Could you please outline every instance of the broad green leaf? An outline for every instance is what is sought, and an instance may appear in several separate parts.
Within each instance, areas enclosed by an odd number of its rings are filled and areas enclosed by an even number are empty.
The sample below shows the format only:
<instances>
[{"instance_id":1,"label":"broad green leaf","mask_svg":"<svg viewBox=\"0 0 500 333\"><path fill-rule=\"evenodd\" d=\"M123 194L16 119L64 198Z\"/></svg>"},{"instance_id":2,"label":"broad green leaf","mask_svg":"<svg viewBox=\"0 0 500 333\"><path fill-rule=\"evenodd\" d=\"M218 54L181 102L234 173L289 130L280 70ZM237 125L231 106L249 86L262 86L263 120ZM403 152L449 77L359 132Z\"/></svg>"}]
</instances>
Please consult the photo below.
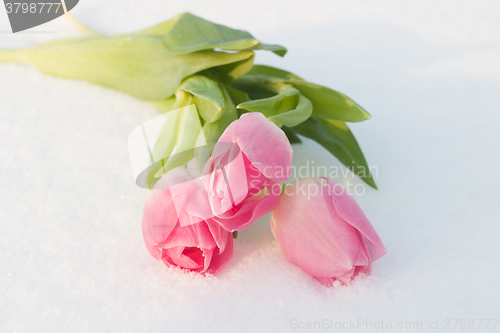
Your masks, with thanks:
<instances>
[{"instance_id":1,"label":"broad green leaf","mask_svg":"<svg viewBox=\"0 0 500 333\"><path fill-rule=\"evenodd\" d=\"M96 84L122 91L139 98L147 100L162 100L171 96L179 86L184 78L206 69L249 60L253 59L254 53L250 51L245 51L234 53L203 51L187 54L174 54L167 51L164 47L160 38L148 36L123 36L115 37L90 38L50 45L41 46L37 48L18 51L16 57L18 61L29 63L45 73L60 77L86 80Z\"/></svg>"},{"instance_id":2,"label":"broad green leaf","mask_svg":"<svg viewBox=\"0 0 500 333\"><path fill-rule=\"evenodd\" d=\"M355 174L372 187L378 189L373 179L366 161L357 141L352 133L344 122L316 118L313 116L306 121L290 129L296 133L311 139L317 142L325 148L336 157Z\"/></svg>"},{"instance_id":3,"label":"broad green leaf","mask_svg":"<svg viewBox=\"0 0 500 333\"><path fill-rule=\"evenodd\" d=\"M146 188L152 188L162 175L176 167L184 165L192 159L195 155L196 148L201 148L206 147L206 143L195 105L187 105L186 107L182 107L166 113L158 118L158 122L153 123L150 125L145 124L143 130L145 134L147 132L148 140L152 139L155 141L149 143L154 146L150 153L151 164L145 171ZM179 96L179 100L183 100L183 96ZM178 95L186 94L181 91ZM156 104L160 107L160 101Z\"/></svg>"},{"instance_id":4,"label":"broad green leaf","mask_svg":"<svg viewBox=\"0 0 500 333\"><path fill-rule=\"evenodd\" d=\"M194 103L196 104L198 111L200 115L206 122L210 123L218 121L223 115L224 113L224 109L216 106L212 103L204 99L197 96L194 96Z\"/></svg>"},{"instance_id":5,"label":"broad green leaf","mask_svg":"<svg viewBox=\"0 0 500 333\"><path fill-rule=\"evenodd\" d=\"M251 48L249 49L252 50L261 50L270 51L282 57L286 55L287 51L288 50L284 47L280 45L276 44L272 44L258 43L258 44Z\"/></svg>"},{"instance_id":6,"label":"broad green leaf","mask_svg":"<svg viewBox=\"0 0 500 333\"><path fill-rule=\"evenodd\" d=\"M228 109L225 113L219 120L215 122L209 123L208 122L203 125L203 129L207 143L212 151L214 145L228 126L234 121L238 119L238 115L235 109Z\"/></svg>"},{"instance_id":7,"label":"broad green leaf","mask_svg":"<svg viewBox=\"0 0 500 333\"><path fill-rule=\"evenodd\" d=\"M305 121L311 116L313 109L312 103L305 97L301 94L298 94L298 102L295 108L287 111L283 111L279 110L277 114L267 118L272 121L280 127L284 125L291 127L295 126ZM286 110L285 106L282 110Z\"/></svg>"},{"instance_id":8,"label":"broad green leaf","mask_svg":"<svg viewBox=\"0 0 500 333\"><path fill-rule=\"evenodd\" d=\"M360 106L347 96L335 90L323 86L308 82L293 74L280 69L268 66L259 65L255 65L249 72L234 83L233 85L257 95L262 95L259 89L272 91L274 85L285 84L291 84L313 103L313 115L323 118L347 122L357 122L370 119L371 115Z\"/></svg>"},{"instance_id":9,"label":"broad green leaf","mask_svg":"<svg viewBox=\"0 0 500 333\"><path fill-rule=\"evenodd\" d=\"M302 143L301 139L289 128L285 126L284 125L281 129L283 130L288 139L291 145L292 144L297 144Z\"/></svg>"},{"instance_id":10,"label":"broad green leaf","mask_svg":"<svg viewBox=\"0 0 500 333\"><path fill-rule=\"evenodd\" d=\"M267 98L255 100L248 101L237 105L237 108L245 109L251 112L259 112L263 113L266 117L270 117L284 111L287 111L295 108L298 103L298 99L299 91L294 88L290 87L277 95Z\"/></svg>"},{"instance_id":11,"label":"broad green leaf","mask_svg":"<svg viewBox=\"0 0 500 333\"><path fill-rule=\"evenodd\" d=\"M211 68L204 71L200 72L200 74L205 75L219 81L226 83L230 83L234 81L234 80L248 72L252 68L255 56L255 53L253 55L240 61L230 63L226 65L222 65L215 68Z\"/></svg>"},{"instance_id":12,"label":"broad green leaf","mask_svg":"<svg viewBox=\"0 0 500 333\"><path fill-rule=\"evenodd\" d=\"M168 113L169 117L162 129L158 140L152 151L152 156L155 161L164 160L165 162L163 169L165 173L173 168L182 165L186 163L194 157L193 149L201 131L201 126L196 112L192 112L192 107L178 109L180 111ZM178 153L185 151L191 153L184 155ZM173 150L177 153L172 155ZM171 155L176 158L171 159Z\"/></svg>"},{"instance_id":13,"label":"broad green leaf","mask_svg":"<svg viewBox=\"0 0 500 333\"><path fill-rule=\"evenodd\" d=\"M275 45L261 44L249 32L234 29L205 20L189 13L185 13L180 15L175 23L164 37L164 42L165 46L170 52L179 53L187 53L218 48L219 49L232 51L251 50L261 49L271 51L283 57L287 50L283 46Z\"/></svg>"},{"instance_id":14,"label":"broad green leaf","mask_svg":"<svg viewBox=\"0 0 500 333\"><path fill-rule=\"evenodd\" d=\"M238 79L231 84L231 87L244 92L251 98L249 99L255 100L267 98L272 97L276 94L271 91L264 88L256 84L256 82L252 80L246 80L245 76Z\"/></svg>"},{"instance_id":15,"label":"broad green leaf","mask_svg":"<svg viewBox=\"0 0 500 333\"><path fill-rule=\"evenodd\" d=\"M238 115L235 107L225 87L221 87L224 95L225 103L221 117L216 121L211 123L207 122L203 125L203 129L205 136L206 141L209 146L211 152L214 145L218 140L227 127L234 121L238 119Z\"/></svg>"},{"instance_id":16,"label":"broad green leaf","mask_svg":"<svg viewBox=\"0 0 500 333\"><path fill-rule=\"evenodd\" d=\"M270 120L280 127L284 125L290 127L296 126L297 125L309 118L312 112L312 105L310 101L300 94L298 90L290 86L285 86L281 93L275 96L269 98L249 101L238 105L237 107L241 109L245 109L251 112L261 112Z\"/></svg>"},{"instance_id":17,"label":"broad green leaf","mask_svg":"<svg viewBox=\"0 0 500 333\"><path fill-rule=\"evenodd\" d=\"M261 75L278 78L285 80L292 79L303 80L303 79L296 75L292 73L274 67L263 65L254 65L252 69L246 74L251 75Z\"/></svg>"},{"instance_id":18,"label":"broad green leaf","mask_svg":"<svg viewBox=\"0 0 500 333\"><path fill-rule=\"evenodd\" d=\"M371 115L360 106L347 96L342 93L326 87L305 81L297 80L289 80L286 82L291 84L301 92L305 96L310 99L313 104L314 109L313 110L314 115L322 118L347 122L358 122L371 119Z\"/></svg>"},{"instance_id":19,"label":"broad green leaf","mask_svg":"<svg viewBox=\"0 0 500 333\"><path fill-rule=\"evenodd\" d=\"M206 100L212 104L220 110L224 105L224 97L218 83L213 80L201 75L195 75L186 79L181 85L179 89L190 93L195 96L199 97Z\"/></svg>"},{"instance_id":20,"label":"broad green leaf","mask_svg":"<svg viewBox=\"0 0 500 333\"><path fill-rule=\"evenodd\" d=\"M235 105L236 105L249 101L250 99L247 93L244 92L236 89L228 85L224 85L230 97Z\"/></svg>"}]
</instances>

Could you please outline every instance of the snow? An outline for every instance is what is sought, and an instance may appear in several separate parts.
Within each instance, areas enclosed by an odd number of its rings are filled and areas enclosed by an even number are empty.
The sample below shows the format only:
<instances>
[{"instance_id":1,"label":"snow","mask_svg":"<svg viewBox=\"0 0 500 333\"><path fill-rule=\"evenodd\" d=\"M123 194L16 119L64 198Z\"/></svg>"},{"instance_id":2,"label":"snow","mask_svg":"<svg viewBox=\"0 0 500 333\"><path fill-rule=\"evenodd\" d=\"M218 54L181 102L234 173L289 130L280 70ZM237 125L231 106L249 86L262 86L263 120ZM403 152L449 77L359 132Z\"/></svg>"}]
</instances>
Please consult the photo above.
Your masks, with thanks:
<instances>
[{"instance_id":1,"label":"snow","mask_svg":"<svg viewBox=\"0 0 500 333\"><path fill-rule=\"evenodd\" d=\"M256 62L282 67L313 82L330 86L347 94L371 113L374 119L351 126L371 166L377 167L378 192L369 188L356 197L386 246L389 253L374 263L372 276L356 280L352 285L327 288L288 263L270 231L268 215L238 234L233 260L215 277L201 277L166 268L148 254L142 239L140 223L146 190L135 186L128 154L128 137L133 129L158 114L152 106L127 95L84 82L51 78L23 65L0 64L0 316L0 332L255 332L330 331L334 329L306 329L310 324L365 322L365 326L345 326L344 331L385 331L375 324L422 323L422 331L445 330L447 319L498 319L500 288L499 241L500 135L497 127L500 120L500 4L492 1L421 1L417 2L383 1L281 1L223 2L193 1L107 1L87 0L79 3L73 14L104 32L117 33L141 29L186 10L226 25L249 30L266 43L281 43L290 49L284 60L272 54L258 53ZM37 43L74 35L61 18L32 30L36 33L10 34L5 10L0 12L0 48L26 47ZM341 165L314 142L305 140L303 145L295 146L294 165ZM338 182L361 184L355 177L339 175ZM428 323L438 320L438 330L431 330ZM366 320L375 327L367 329Z\"/></svg>"}]
</instances>

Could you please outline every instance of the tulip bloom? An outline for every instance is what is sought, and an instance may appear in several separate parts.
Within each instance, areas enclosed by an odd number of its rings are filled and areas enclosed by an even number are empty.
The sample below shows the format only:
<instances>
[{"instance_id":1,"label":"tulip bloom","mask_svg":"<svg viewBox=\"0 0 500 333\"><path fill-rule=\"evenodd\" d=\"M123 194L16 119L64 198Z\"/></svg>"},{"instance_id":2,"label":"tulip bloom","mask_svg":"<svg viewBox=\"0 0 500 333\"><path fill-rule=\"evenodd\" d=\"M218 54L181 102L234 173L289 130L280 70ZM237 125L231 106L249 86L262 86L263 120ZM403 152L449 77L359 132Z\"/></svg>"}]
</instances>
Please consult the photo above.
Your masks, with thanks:
<instances>
[{"instance_id":1,"label":"tulip bloom","mask_svg":"<svg viewBox=\"0 0 500 333\"><path fill-rule=\"evenodd\" d=\"M162 261L169 267L177 267L201 273L215 274L232 258L233 248L232 234L222 228L216 223L209 219L182 226L179 221L179 216L185 216L193 213L187 202L184 206L174 204L170 188L165 189L155 189L150 192L144 208L142 226L144 239L148 250L153 257ZM192 187L190 183L186 182L186 195L198 189ZM195 198L200 198L196 193L192 193ZM202 207L203 202L199 202Z\"/></svg>"},{"instance_id":2,"label":"tulip bloom","mask_svg":"<svg viewBox=\"0 0 500 333\"><path fill-rule=\"evenodd\" d=\"M306 178L301 178L287 187L282 196L280 204L273 212L271 219L272 232L284 251L287 261L299 267L305 272L324 284L331 285L336 279L347 285L356 276L361 273L370 274L372 262L384 255L386 251L378 235L354 199L335 181L325 178L316 179Z\"/></svg>"},{"instance_id":3,"label":"tulip bloom","mask_svg":"<svg viewBox=\"0 0 500 333\"><path fill-rule=\"evenodd\" d=\"M272 211L279 204L282 181L288 179L290 173L292 157L292 148L286 136L282 130L260 113L246 113L229 125L216 144L213 153L204 170L204 181L213 215L213 219L228 231L240 230L249 226L258 218Z\"/></svg>"}]
</instances>

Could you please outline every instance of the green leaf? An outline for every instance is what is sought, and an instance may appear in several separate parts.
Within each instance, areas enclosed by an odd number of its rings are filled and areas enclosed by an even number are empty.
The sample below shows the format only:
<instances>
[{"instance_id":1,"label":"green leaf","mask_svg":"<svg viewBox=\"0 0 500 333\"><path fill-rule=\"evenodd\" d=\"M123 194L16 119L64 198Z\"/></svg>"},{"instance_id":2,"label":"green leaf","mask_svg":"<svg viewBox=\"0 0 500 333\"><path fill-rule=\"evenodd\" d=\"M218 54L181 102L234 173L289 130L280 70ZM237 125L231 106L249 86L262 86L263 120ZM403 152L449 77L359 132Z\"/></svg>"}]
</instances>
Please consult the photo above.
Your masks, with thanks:
<instances>
[{"instance_id":1,"label":"green leaf","mask_svg":"<svg viewBox=\"0 0 500 333\"><path fill-rule=\"evenodd\" d=\"M218 83L213 80L201 75L195 75L186 79L181 85L179 89L190 93L195 96L199 97L206 100L211 103L220 110L224 105L224 97Z\"/></svg>"},{"instance_id":2,"label":"green leaf","mask_svg":"<svg viewBox=\"0 0 500 333\"><path fill-rule=\"evenodd\" d=\"M246 73L252 68L255 57L255 55L253 52L252 55L240 61L233 62L226 65L222 65L215 68L209 69L199 74L209 73L207 74L217 80L227 83L231 83L236 79Z\"/></svg>"},{"instance_id":3,"label":"green leaf","mask_svg":"<svg viewBox=\"0 0 500 333\"><path fill-rule=\"evenodd\" d=\"M272 97L276 94L271 91L264 88L258 85L254 81L250 80L246 80L247 76L243 76L238 79L231 84L231 88L232 87L239 90L244 92L253 100L262 99Z\"/></svg>"},{"instance_id":4,"label":"green leaf","mask_svg":"<svg viewBox=\"0 0 500 333\"><path fill-rule=\"evenodd\" d=\"M303 80L303 79L296 75L291 73L284 70L269 66L263 65L254 65L252 69L248 72L248 75L261 75L278 78L285 80L292 79Z\"/></svg>"},{"instance_id":5,"label":"green leaf","mask_svg":"<svg viewBox=\"0 0 500 333\"><path fill-rule=\"evenodd\" d=\"M297 80L289 80L286 82L291 84L305 96L310 99L313 104L313 111L314 115L322 118L347 122L358 122L371 119L371 115L365 110L346 95L332 89L305 81Z\"/></svg>"},{"instance_id":6,"label":"green leaf","mask_svg":"<svg viewBox=\"0 0 500 333\"><path fill-rule=\"evenodd\" d=\"M179 53L187 53L218 48L219 49L232 51L251 50L261 49L271 51L283 57L287 50L283 46L275 45L261 44L249 32L234 29L205 20L189 13L185 13L180 15L175 23L164 37L164 42L165 46L170 52Z\"/></svg>"},{"instance_id":7,"label":"green leaf","mask_svg":"<svg viewBox=\"0 0 500 333\"><path fill-rule=\"evenodd\" d=\"M207 122L203 125L203 129L205 136L206 141L209 146L211 152L214 145L218 140L227 127L234 121L238 119L238 115L235 107L233 101L232 101L228 92L223 85L222 90L224 95L225 105L222 111L222 115L217 121L213 122Z\"/></svg>"},{"instance_id":8,"label":"green leaf","mask_svg":"<svg viewBox=\"0 0 500 333\"><path fill-rule=\"evenodd\" d=\"M316 118L313 116L306 121L290 129L296 133L304 136L317 142L325 148L336 157L356 175L373 188L377 188L363 154L354 136L347 126L344 122Z\"/></svg>"},{"instance_id":9,"label":"green leaf","mask_svg":"<svg viewBox=\"0 0 500 333\"><path fill-rule=\"evenodd\" d=\"M86 80L96 84L122 91L141 99L150 100L162 100L172 96L179 86L184 78L206 69L236 63L253 61L254 53L250 51L245 51L234 53L203 51L186 54L174 54L167 51L160 38L140 35L136 36L103 37L72 40L56 44L44 45L37 48L17 51L16 56L20 61L29 63L45 73L60 77Z\"/></svg>"},{"instance_id":10,"label":"green leaf","mask_svg":"<svg viewBox=\"0 0 500 333\"><path fill-rule=\"evenodd\" d=\"M287 137L291 145L292 144L298 144L302 143L302 140L289 128L285 126L282 126L281 130L282 129Z\"/></svg>"},{"instance_id":11,"label":"green leaf","mask_svg":"<svg viewBox=\"0 0 500 333\"><path fill-rule=\"evenodd\" d=\"M313 110L312 103L305 97L301 94L298 94L298 102L294 109L289 109L286 105L284 100L280 108L276 114L268 118L280 127L284 125L291 127L295 126L303 122L308 119L311 115Z\"/></svg>"},{"instance_id":12,"label":"green leaf","mask_svg":"<svg viewBox=\"0 0 500 333\"><path fill-rule=\"evenodd\" d=\"M228 85L224 85L228 93L234 104L238 105L239 104L249 101L250 99L247 93L244 92L236 89Z\"/></svg>"},{"instance_id":13,"label":"green leaf","mask_svg":"<svg viewBox=\"0 0 500 333\"><path fill-rule=\"evenodd\" d=\"M204 120L206 122L210 123L218 121L223 115L224 110L223 109L216 106L212 103L204 99L197 96L194 96L194 103L196 104L199 114Z\"/></svg>"},{"instance_id":14,"label":"green leaf","mask_svg":"<svg viewBox=\"0 0 500 333\"><path fill-rule=\"evenodd\" d=\"M273 86L281 84L289 84L299 90L301 94L308 98L313 103L313 115L326 119L348 122L360 122L371 118L370 114L360 106L347 96L335 90L323 86L308 82L289 72L273 67L261 65L254 65L250 71L234 83L234 86L249 91L250 95L263 96L262 89L272 91L274 90Z\"/></svg>"},{"instance_id":15,"label":"green leaf","mask_svg":"<svg viewBox=\"0 0 500 333\"><path fill-rule=\"evenodd\" d=\"M287 51L288 50L284 47L280 45L276 44L272 44L258 43L258 44L251 48L249 49L254 50L263 50L270 51L282 57L286 55Z\"/></svg>"},{"instance_id":16,"label":"green leaf","mask_svg":"<svg viewBox=\"0 0 500 333\"><path fill-rule=\"evenodd\" d=\"M185 164L195 157L196 148L201 148L206 147L206 144L196 108L192 103L190 95L181 91L177 95L179 101L183 101L180 107L163 115L163 125L159 130L158 135L151 153L151 164L145 171L146 188L152 188L161 176L174 168ZM162 108L162 102L155 102L155 106ZM149 127L151 133L157 131ZM182 107L185 102L187 107Z\"/></svg>"},{"instance_id":17,"label":"green leaf","mask_svg":"<svg viewBox=\"0 0 500 333\"><path fill-rule=\"evenodd\" d=\"M254 100L239 104L237 107L241 109L245 109L251 112L261 112L270 120L280 127L284 125L290 127L296 126L297 125L309 118L312 112L312 105L310 101L300 94L298 90L290 86L283 86L280 93L277 95L269 98Z\"/></svg>"}]
</instances>

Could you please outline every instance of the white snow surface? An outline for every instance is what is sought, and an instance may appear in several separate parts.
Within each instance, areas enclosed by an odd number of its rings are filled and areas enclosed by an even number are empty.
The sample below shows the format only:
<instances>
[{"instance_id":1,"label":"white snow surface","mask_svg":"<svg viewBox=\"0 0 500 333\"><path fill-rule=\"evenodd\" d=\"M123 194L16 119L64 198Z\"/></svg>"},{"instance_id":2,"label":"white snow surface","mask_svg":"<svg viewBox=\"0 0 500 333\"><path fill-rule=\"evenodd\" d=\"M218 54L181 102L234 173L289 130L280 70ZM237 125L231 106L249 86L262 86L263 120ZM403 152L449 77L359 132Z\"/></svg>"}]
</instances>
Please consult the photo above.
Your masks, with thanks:
<instances>
[{"instance_id":1,"label":"white snow surface","mask_svg":"<svg viewBox=\"0 0 500 333\"><path fill-rule=\"evenodd\" d=\"M370 165L377 167L379 191L369 188L356 198L387 247L388 253L373 264L373 274L346 286L325 287L288 262L271 233L267 215L239 234L232 261L215 277L203 277L169 269L149 255L142 240L141 217L147 191L135 186L129 161L127 139L132 129L158 114L151 105L127 95L84 82L49 77L28 66L0 63L0 332L253 332L336 331L324 324L343 325L339 331L387 331L380 327L382 321L394 331L417 331L413 323L422 322L422 331L445 331L446 319L499 319L500 302L499 226L500 220L500 130L500 2L494 1L183 1L81 0L73 12L76 17L107 33L123 33L147 27L186 10L213 21L252 32L261 41L286 45L290 52L283 58L259 51L255 62L284 68L308 80L342 91L372 113L373 120L350 125ZM23 33L10 34L5 10L0 8L0 48L28 47L37 43L76 35L61 18ZM308 140L294 147L294 165L339 166L339 162L316 143ZM335 178L342 183L363 184L349 174ZM438 320L439 329L431 330L429 322ZM366 326L348 326L365 320ZM403 330L393 329L402 322Z\"/></svg>"}]
</instances>

